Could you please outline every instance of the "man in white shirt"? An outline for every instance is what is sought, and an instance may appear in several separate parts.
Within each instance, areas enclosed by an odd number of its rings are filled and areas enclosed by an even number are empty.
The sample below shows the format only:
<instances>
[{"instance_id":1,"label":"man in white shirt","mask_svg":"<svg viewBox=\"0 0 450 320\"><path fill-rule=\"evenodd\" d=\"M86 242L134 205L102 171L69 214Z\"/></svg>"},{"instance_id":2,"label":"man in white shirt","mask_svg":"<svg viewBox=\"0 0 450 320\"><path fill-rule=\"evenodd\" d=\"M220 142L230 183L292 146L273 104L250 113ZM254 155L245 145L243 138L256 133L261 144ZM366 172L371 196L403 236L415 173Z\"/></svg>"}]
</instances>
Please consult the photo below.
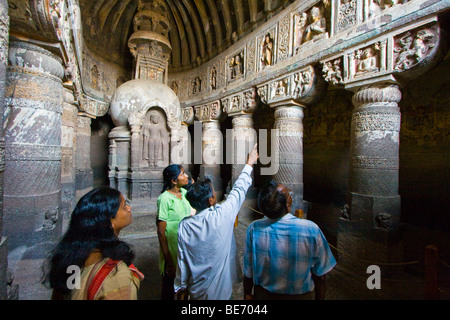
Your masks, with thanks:
<instances>
[{"instance_id":1,"label":"man in white shirt","mask_svg":"<svg viewBox=\"0 0 450 320\"><path fill-rule=\"evenodd\" d=\"M233 284L241 280L242 274L237 260L234 233L234 223L241 206L245 199L246 193L252 182L251 174L253 165L259 157L256 143L253 150L249 153L246 164L225 201L217 204L216 195L210 179L202 178L188 188L186 196L192 207L197 210L196 215L185 218L180 222L178 233L178 266L174 284L174 288L179 300L185 299L188 293L192 300L231 300Z\"/></svg>"}]
</instances>

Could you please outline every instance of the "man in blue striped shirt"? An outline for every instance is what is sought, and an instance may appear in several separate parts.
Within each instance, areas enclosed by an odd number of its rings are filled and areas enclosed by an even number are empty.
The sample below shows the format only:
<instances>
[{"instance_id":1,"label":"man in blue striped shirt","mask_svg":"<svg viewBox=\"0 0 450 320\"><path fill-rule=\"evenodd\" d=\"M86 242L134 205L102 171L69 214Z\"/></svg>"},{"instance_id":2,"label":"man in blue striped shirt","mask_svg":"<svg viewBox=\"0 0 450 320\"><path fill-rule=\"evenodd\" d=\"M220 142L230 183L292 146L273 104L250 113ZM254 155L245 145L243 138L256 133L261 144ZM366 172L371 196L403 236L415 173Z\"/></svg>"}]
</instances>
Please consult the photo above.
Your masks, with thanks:
<instances>
[{"instance_id":1,"label":"man in blue striped shirt","mask_svg":"<svg viewBox=\"0 0 450 320\"><path fill-rule=\"evenodd\" d=\"M319 227L311 221L297 218L290 213L290 207L292 203L292 196L288 188L281 184L271 181L260 193L258 197L258 205L265 217L252 223L248 228L244 256L244 299L312 299L315 292L315 299L324 299L326 290L325 275L336 265L336 261L324 236Z\"/></svg>"}]
</instances>

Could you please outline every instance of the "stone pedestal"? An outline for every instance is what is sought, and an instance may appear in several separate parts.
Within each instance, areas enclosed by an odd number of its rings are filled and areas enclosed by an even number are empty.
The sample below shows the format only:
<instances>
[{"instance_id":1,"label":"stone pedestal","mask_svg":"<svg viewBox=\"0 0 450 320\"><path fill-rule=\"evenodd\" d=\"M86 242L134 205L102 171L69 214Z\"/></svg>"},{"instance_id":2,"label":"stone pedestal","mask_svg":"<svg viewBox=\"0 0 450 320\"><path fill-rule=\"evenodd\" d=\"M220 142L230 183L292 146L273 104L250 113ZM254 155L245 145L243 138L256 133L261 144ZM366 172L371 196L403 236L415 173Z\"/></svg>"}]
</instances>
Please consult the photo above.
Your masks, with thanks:
<instances>
[{"instance_id":1,"label":"stone pedestal","mask_svg":"<svg viewBox=\"0 0 450 320\"><path fill-rule=\"evenodd\" d=\"M288 187L294 193L291 209L292 214L298 209L304 210L303 197L303 126L302 122L303 116L303 107L294 103L285 102L270 106L275 108L275 121L274 128L278 130L277 141L277 147L275 151L279 164L278 172L274 174L273 179L278 182Z\"/></svg>"}]
</instances>

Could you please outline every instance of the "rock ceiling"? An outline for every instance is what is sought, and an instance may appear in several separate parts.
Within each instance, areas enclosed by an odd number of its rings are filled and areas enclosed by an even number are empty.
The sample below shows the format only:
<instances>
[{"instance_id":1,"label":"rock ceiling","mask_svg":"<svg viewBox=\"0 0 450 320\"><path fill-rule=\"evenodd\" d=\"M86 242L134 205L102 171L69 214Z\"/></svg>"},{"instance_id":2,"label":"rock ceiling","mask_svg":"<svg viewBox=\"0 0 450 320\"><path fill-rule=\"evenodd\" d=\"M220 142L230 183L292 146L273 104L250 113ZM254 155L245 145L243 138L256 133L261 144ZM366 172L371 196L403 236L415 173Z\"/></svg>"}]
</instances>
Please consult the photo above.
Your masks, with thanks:
<instances>
[{"instance_id":1,"label":"rock ceiling","mask_svg":"<svg viewBox=\"0 0 450 320\"><path fill-rule=\"evenodd\" d=\"M169 40L172 46L172 53L168 68L175 72L193 68L207 61L222 52L235 42L278 13L294 1L290 0L161 0L165 6L170 24ZM138 0L80 0L80 4L83 27L83 34L87 45L93 50L101 54L108 52L108 58L117 62L129 63L131 59L127 42L133 31L133 18L137 10Z\"/></svg>"}]
</instances>

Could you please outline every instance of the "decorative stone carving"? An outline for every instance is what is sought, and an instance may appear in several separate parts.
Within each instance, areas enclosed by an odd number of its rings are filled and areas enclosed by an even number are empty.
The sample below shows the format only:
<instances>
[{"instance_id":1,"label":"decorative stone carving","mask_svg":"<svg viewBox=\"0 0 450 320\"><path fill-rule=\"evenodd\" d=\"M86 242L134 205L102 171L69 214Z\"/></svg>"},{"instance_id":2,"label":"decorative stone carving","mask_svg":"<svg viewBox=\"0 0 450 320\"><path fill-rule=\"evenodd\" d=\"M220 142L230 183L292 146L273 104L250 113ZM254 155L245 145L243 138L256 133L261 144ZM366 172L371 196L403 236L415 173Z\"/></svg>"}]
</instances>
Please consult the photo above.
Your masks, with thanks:
<instances>
[{"instance_id":1,"label":"decorative stone carving","mask_svg":"<svg viewBox=\"0 0 450 320\"><path fill-rule=\"evenodd\" d=\"M282 61L288 58L290 53L290 18L288 14L286 17L279 22L278 32L277 51L277 55L276 57L277 61Z\"/></svg>"},{"instance_id":2,"label":"decorative stone carving","mask_svg":"<svg viewBox=\"0 0 450 320\"><path fill-rule=\"evenodd\" d=\"M380 13L384 10L391 7L404 3L408 2L408 0L365 0L364 3L365 19L367 19Z\"/></svg>"},{"instance_id":3,"label":"decorative stone carving","mask_svg":"<svg viewBox=\"0 0 450 320\"><path fill-rule=\"evenodd\" d=\"M295 54L299 52L300 47L303 43L304 33L306 26L307 19L307 15L306 11L301 13L297 13L293 15L293 21L294 25L293 27L294 31L293 32L294 36L293 43L294 52Z\"/></svg>"},{"instance_id":4,"label":"decorative stone carving","mask_svg":"<svg viewBox=\"0 0 450 320\"><path fill-rule=\"evenodd\" d=\"M224 112L231 116L238 114L249 113L253 112L256 107L256 89L252 88L252 89L221 99L222 106L223 112Z\"/></svg>"},{"instance_id":5,"label":"decorative stone carving","mask_svg":"<svg viewBox=\"0 0 450 320\"><path fill-rule=\"evenodd\" d=\"M332 61L328 61L324 63L323 64L323 69L322 69L324 77L325 80L333 85L343 84L343 76L342 59L339 58Z\"/></svg>"},{"instance_id":6,"label":"decorative stone carving","mask_svg":"<svg viewBox=\"0 0 450 320\"><path fill-rule=\"evenodd\" d=\"M358 50L355 56L356 60L356 64L355 77L365 73L372 72L378 72L379 68L378 55L376 51L379 51L379 47L376 45L367 47L363 50Z\"/></svg>"},{"instance_id":7,"label":"decorative stone carving","mask_svg":"<svg viewBox=\"0 0 450 320\"><path fill-rule=\"evenodd\" d=\"M353 26L357 23L357 0L339 0L338 4L338 11L337 32L342 31L349 28Z\"/></svg>"},{"instance_id":8,"label":"decorative stone carving","mask_svg":"<svg viewBox=\"0 0 450 320\"><path fill-rule=\"evenodd\" d=\"M210 90L216 90L217 88L217 70L215 66L213 66L210 72Z\"/></svg>"},{"instance_id":9,"label":"decorative stone carving","mask_svg":"<svg viewBox=\"0 0 450 320\"><path fill-rule=\"evenodd\" d=\"M260 50L259 66L259 70L261 70L268 66L271 66L274 62L274 54L275 50L274 43L274 37L275 36L271 35L271 32L267 32L264 36L258 39L258 42ZM275 34L274 30L272 33Z\"/></svg>"},{"instance_id":10,"label":"decorative stone carving","mask_svg":"<svg viewBox=\"0 0 450 320\"><path fill-rule=\"evenodd\" d=\"M246 71L248 75L255 73L256 69L255 60L256 62L255 51L256 51L255 44L255 40L253 39L247 43L246 52L247 52Z\"/></svg>"},{"instance_id":11,"label":"decorative stone carving","mask_svg":"<svg viewBox=\"0 0 450 320\"><path fill-rule=\"evenodd\" d=\"M439 39L439 31L436 23L435 25L430 25L406 32L395 37L394 40L394 71L405 71L410 69L425 60L429 56L431 56Z\"/></svg>"},{"instance_id":12,"label":"decorative stone carving","mask_svg":"<svg viewBox=\"0 0 450 320\"><path fill-rule=\"evenodd\" d=\"M193 124L194 120L194 109L191 107L186 107L182 109L182 122L188 125L189 125Z\"/></svg>"},{"instance_id":13,"label":"decorative stone carving","mask_svg":"<svg viewBox=\"0 0 450 320\"><path fill-rule=\"evenodd\" d=\"M220 101L213 101L211 103L194 107L195 111L195 118L200 121L204 121L217 120L221 117L221 112Z\"/></svg>"},{"instance_id":14,"label":"decorative stone carving","mask_svg":"<svg viewBox=\"0 0 450 320\"><path fill-rule=\"evenodd\" d=\"M311 102L315 95L315 90L314 88L316 80L316 76L312 66L308 66L294 73L289 74L285 77L276 79L266 84L257 87L257 92L262 102L270 104L279 101L290 99L300 101L307 103Z\"/></svg>"},{"instance_id":15,"label":"decorative stone carving","mask_svg":"<svg viewBox=\"0 0 450 320\"><path fill-rule=\"evenodd\" d=\"M233 55L227 59L228 81L229 82L236 80L244 76L244 52L243 50Z\"/></svg>"},{"instance_id":16,"label":"decorative stone carving","mask_svg":"<svg viewBox=\"0 0 450 320\"><path fill-rule=\"evenodd\" d=\"M200 77L195 77L192 83L192 94L196 94L201 92L202 90L202 81Z\"/></svg>"}]
</instances>

